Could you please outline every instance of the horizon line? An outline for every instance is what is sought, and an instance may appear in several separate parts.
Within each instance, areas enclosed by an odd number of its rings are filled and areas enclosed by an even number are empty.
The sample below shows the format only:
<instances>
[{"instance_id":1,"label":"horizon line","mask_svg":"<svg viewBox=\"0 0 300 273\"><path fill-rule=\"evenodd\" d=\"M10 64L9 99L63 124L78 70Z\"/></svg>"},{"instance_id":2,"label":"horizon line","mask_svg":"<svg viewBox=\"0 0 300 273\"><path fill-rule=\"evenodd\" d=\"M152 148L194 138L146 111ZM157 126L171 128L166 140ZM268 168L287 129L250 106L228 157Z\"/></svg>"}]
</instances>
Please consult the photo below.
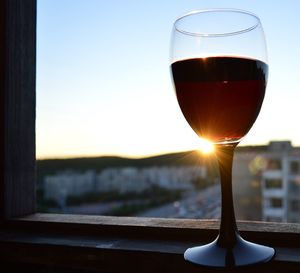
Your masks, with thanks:
<instances>
[{"instance_id":1,"label":"horizon line","mask_svg":"<svg viewBox=\"0 0 300 273\"><path fill-rule=\"evenodd\" d=\"M116 157L123 158L136 159L140 159L152 157L159 156L167 154L172 154L189 152L198 151L197 147L194 149L186 150L182 150L174 151L176 150L162 152L160 153L153 153L136 155L130 154L121 153L119 154L89 154L71 155L67 155L45 156L36 156L36 160L52 160L77 159L88 158L109 157ZM242 144L237 147L253 147L266 146L270 145L270 143L275 142L282 142L286 141L291 142L292 147L299 147L297 146L293 146L293 144L291 140L286 140L281 139L283 140L272 140L268 141L268 143L260 144ZM199 153L201 153L200 150Z\"/></svg>"}]
</instances>

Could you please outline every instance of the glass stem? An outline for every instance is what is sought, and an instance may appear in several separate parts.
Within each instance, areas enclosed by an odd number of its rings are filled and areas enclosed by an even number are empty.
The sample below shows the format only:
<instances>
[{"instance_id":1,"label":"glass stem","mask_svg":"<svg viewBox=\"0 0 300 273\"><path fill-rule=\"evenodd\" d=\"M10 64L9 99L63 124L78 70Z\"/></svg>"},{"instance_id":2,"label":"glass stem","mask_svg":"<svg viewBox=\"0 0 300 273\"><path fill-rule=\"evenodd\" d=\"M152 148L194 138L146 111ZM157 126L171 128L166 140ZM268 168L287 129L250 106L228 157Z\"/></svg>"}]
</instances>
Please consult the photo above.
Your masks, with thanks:
<instances>
[{"instance_id":1,"label":"glass stem","mask_svg":"<svg viewBox=\"0 0 300 273\"><path fill-rule=\"evenodd\" d=\"M232 188L232 170L234 150L238 143L233 144L228 144L216 145L216 154L220 172L221 184L221 219L219 237L218 235L217 243L220 247L229 248L233 247L235 245L238 238L238 231L236 223L234 210Z\"/></svg>"}]
</instances>

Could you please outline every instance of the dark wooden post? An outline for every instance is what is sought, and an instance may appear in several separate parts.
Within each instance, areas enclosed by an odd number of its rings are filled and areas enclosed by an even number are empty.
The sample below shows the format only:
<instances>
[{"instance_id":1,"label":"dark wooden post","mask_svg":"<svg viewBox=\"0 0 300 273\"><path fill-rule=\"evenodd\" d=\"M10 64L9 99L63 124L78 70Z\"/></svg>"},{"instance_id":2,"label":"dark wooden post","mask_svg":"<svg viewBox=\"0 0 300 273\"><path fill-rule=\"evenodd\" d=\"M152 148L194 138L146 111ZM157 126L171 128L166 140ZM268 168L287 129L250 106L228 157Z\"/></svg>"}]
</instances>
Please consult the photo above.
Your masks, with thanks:
<instances>
[{"instance_id":1,"label":"dark wooden post","mask_svg":"<svg viewBox=\"0 0 300 273\"><path fill-rule=\"evenodd\" d=\"M35 209L35 94L36 45L36 0L1 0L0 3L0 216L2 221L13 217L33 213Z\"/></svg>"}]
</instances>

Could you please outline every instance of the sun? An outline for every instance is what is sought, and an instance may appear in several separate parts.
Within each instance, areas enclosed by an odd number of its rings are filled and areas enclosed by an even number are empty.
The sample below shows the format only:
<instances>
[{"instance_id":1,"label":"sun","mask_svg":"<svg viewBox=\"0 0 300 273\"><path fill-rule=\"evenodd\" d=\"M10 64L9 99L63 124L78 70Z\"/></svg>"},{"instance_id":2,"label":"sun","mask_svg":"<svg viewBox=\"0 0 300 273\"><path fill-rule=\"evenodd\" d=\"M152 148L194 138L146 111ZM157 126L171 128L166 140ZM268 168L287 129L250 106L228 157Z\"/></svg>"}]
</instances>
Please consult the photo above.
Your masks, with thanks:
<instances>
[{"instance_id":1,"label":"sun","mask_svg":"<svg viewBox=\"0 0 300 273\"><path fill-rule=\"evenodd\" d=\"M198 148L199 152L201 152L203 154L209 154L213 152L214 151L214 147L213 143L212 143L209 141L205 139L201 138L200 137L198 144Z\"/></svg>"}]
</instances>

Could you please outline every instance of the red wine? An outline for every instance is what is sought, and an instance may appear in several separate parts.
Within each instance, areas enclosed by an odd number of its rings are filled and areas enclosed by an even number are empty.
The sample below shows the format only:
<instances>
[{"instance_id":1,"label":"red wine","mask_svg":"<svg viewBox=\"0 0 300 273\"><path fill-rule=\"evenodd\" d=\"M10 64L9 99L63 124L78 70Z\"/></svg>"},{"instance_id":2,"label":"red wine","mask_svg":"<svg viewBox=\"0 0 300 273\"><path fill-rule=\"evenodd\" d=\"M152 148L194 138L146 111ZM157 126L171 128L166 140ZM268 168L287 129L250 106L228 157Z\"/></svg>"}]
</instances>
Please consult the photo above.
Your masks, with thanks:
<instances>
[{"instance_id":1,"label":"red wine","mask_svg":"<svg viewBox=\"0 0 300 273\"><path fill-rule=\"evenodd\" d=\"M258 116L264 97L268 71L268 66L263 62L258 60L236 57L210 57L206 58L198 58L182 60L174 62L171 67L178 102L183 114L190 125L198 135L211 141L216 142L237 142L249 131Z\"/></svg>"}]
</instances>

